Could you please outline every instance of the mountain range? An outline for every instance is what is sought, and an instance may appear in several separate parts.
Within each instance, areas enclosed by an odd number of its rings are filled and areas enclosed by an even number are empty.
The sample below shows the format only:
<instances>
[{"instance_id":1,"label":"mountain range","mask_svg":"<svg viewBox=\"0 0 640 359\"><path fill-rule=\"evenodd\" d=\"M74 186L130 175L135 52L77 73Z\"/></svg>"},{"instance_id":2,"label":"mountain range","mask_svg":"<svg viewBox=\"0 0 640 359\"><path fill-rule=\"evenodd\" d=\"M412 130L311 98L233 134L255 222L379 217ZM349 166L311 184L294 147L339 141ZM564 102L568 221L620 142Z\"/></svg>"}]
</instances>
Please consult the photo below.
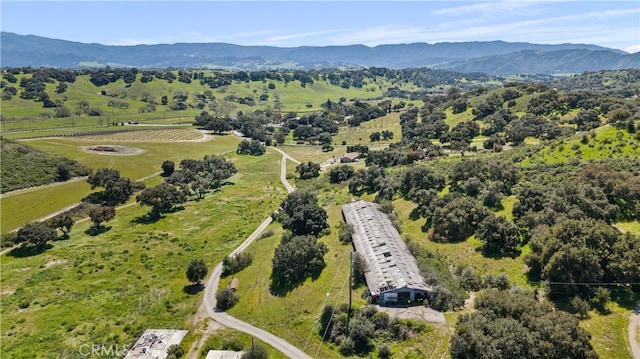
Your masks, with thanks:
<instances>
[{"instance_id":1,"label":"mountain range","mask_svg":"<svg viewBox=\"0 0 640 359\"><path fill-rule=\"evenodd\" d=\"M588 71L640 68L640 53L629 54L619 50L589 44L560 44L554 45L498 41L476 42L459 42L395 44L370 47L363 45L282 47L266 46L247 46L223 43L186 43L122 46L82 43L36 36L2 32L0 36L1 45L0 54L2 67L41 67L74 68L107 66L149 68L202 68L234 70L304 69L383 67L396 69L403 68L426 67L462 72L479 72L497 75L524 74L567 74Z\"/></svg>"}]
</instances>

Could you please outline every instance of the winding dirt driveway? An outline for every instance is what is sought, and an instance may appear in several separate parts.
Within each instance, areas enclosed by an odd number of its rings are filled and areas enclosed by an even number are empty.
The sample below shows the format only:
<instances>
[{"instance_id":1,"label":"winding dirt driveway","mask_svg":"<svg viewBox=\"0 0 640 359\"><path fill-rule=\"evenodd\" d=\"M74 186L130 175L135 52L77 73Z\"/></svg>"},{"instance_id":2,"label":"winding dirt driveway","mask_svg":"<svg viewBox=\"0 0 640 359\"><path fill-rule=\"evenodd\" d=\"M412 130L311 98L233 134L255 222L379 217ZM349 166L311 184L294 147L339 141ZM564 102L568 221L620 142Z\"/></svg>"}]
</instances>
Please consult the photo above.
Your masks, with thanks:
<instances>
[{"instance_id":1,"label":"winding dirt driveway","mask_svg":"<svg viewBox=\"0 0 640 359\"><path fill-rule=\"evenodd\" d=\"M214 269L205 286L202 303L193 321L195 324L208 317L220 324L224 326L238 330L253 336L272 346L290 358L301 359L311 358L306 353L279 337L262 329L256 327L250 324L237 319L224 312L217 309L217 305L215 295L221 275L222 269L222 263L219 263ZM230 254L233 255L240 253L250 245L273 220L269 215L261 224L244 242ZM273 147L268 147L282 154L280 179L290 194L296 189L286 180L286 163L287 159L299 164L300 162L281 150ZM202 341L189 350L188 357L196 356Z\"/></svg>"}]
</instances>

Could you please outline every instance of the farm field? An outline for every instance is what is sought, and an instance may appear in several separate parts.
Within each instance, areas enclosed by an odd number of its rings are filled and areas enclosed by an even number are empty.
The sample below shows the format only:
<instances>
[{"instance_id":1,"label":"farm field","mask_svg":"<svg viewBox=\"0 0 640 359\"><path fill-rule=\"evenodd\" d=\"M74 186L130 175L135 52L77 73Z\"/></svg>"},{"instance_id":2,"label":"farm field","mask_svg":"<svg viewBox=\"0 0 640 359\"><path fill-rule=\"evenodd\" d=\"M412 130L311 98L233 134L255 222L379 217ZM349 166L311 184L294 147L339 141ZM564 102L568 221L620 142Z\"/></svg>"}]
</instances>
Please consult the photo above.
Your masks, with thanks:
<instances>
[{"instance_id":1,"label":"farm field","mask_svg":"<svg viewBox=\"0 0 640 359\"><path fill-rule=\"evenodd\" d=\"M200 159L206 155L234 152L239 140L232 136L216 136L210 140L203 142L189 141L188 139L201 139L205 137L199 132L192 129L174 129L170 130L151 130L140 132L142 142L132 142L135 138L128 132L98 136L74 138L49 138L26 140L25 144L53 155L72 158L95 170L101 168L112 168L120 171L121 176L136 181L161 172L161 165L164 160L174 161L177 165L183 158ZM16 213L11 216L2 216L2 234L13 230L26 223L34 220L66 206L76 203L91 192L90 187L85 181L65 183L51 187L44 187L4 197L0 202L2 213ZM144 153L134 156L88 153L83 151L83 147L97 145L118 145L142 149Z\"/></svg>"},{"instance_id":2,"label":"farm field","mask_svg":"<svg viewBox=\"0 0 640 359\"><path fill-rule=\"evenodd\" d=\"M39 353L66 353L71 356L80 344L101 342L124 343L132 341L147 327L190 328L190 319L201 302L201 294L189 294L184 271L189 260L203 258L210 269L241 242L270 212L282 199L286 192L278 180L280 155L269 152L262 157L230 156L240 172L231 179L232 184L200 201L187 203L184 209L164 216L155 223L139 223L139 218L149 210L144 207L134 206L118 211L116 218L107 224L109 230L95 237L84 234L90 223L77 223L68 240L55 242L52 248L37 256L23 258L4 255L2 262L2 351L21 357L34 357Z\"/></svg>"},{"instance_id":3,"label":"farm field","mask_svg":"<svg viewBox=\"0 0 640 359\"><path fill-rule=\"evenodd\" d=\"M186 204L185 210L170 214L153 225L130 224L146 210L135 206L119 211L115 220L108 223L112 230L93 238L83 233L89 223L78 224L67 241L56 242L53 247L28 265L20 258L4 257L2 273L17 273L11 279L3 277L2 284L9 307L27 306L18 313L7 312L10 349L24 350L22 338L44 323L49 327L59 328L48 334L50 338L63 331L81 335L72 342L65 344L68 350L76 343L109 333L107 339L125 342L135 336L135 330L143 330L142 325L133 326L137 322L188 328L190 321L167 318L190 318L198 304L198 295L179 295L185 281L183 271L189 256L206 251L214 254L205 259L210 268L250 231L248 223L257 223L285 196L277 181L278 155L267 151L268 163L259 158L231 155L236 166L248 161L232 179L235 184L199 202ZM321 205L328 211L333 233L321 239L330 249L326 257L327 266L317 280L309 280L283 297L269 295L270 255L279 241L281 230L278 223L268 227L276 234L260 240L247 250L254 255L254 264L236 275L240 280L240 303L229 311L234 316L275 333L308 352L331 357L336 349L321 343L314 331L314 323L324 304L345 302L348 297L344 284L344 253L349 249L337 240L335 227L341 220L340 206L351 198L344 186L331 187L320 197ZM149 131L149 138L134 142L129 133L82 139L52 138L25 141L31 146L99 167L108 166L112 158L86 154L76 148L86 143L120 144L145 149L156 165L137 161L141 156L121 157L111 156L124 176L140 176L158 169L162 159L199 158L206 154L232 152L238 140L231 136L219 136L208 142L152 143L153 135L163 131ZM420 228L423 223L408 219L413 203L398 198L393 202L403 226L404 234L431 250L445 254L454 263L474 266L482 274L507 273L514 284L529 287L522 258L527 252L526 246L516 258L486 259L477 250L479 243L473 238L454 244L431 242ZM625 311L617 309L607 316L595 312L582 324L594 334L593 344L603 358L629 357L625 350L611 350L624 341ZM458 313L446 314L447 326L437 327L422 336L389 347L404 358L439 357L448 353L448 341ZM72 295L86 305L88 300L98 303L87 308L96 311L91 318L102 316L124 317L99 326L90 326L70 309L58 313L60 307L69 305L67 297ZM296 159L315 161L332 155L312 146L280 146ZM154 283L143 289L125 285L125 295L116 296L111 281L122 276L136 282ZM119 303L128 303L136 297L136 312L114 315L116 308L103 303L115 300ZM34 287L42 286L43 277L61 290L53 297L34 292ZM263 193L270 203L257 205L246 197L251 193ZM141 253L138 264L124 273L117 264L138 259L135 253ZM505 209L497 213L509 217L514 199L504 198ZM288 179L296 178L294 162L287 161ZM339 136L353 137L352 128L344 127ZM268 177L275 179L260 189L256 183ZM251 219L247 222L244 206L253 206ZM108 240L109 250L100 246L97 240ZM158 283L158 278L170 277L169 285ZM236 187L245 182L253 189L248 191ZM47 336L43 332L41 349L47 347ZM618 336L610 331L613 324L620 328ZM636 230L635 224L619 224L630 230ZM203 211L213 214L211 218L199 218ZM148 302L151 309L140 309L141 302ZM233 201L236 195L244 196L244 202ZM354 289L354 298L358 298L362 288ZM49 208L55 208L55 189L51 188L54 201ZM168 263L170 268L159 269L160 263ZM223 278L221 286L227 285L231 278ZM367 123L376 128L378 119ZM79 187L89 187L85 182L77 182ZM154 309L161 312L155 317L150 313ZM22 193L36 196L44 193L35 192ZM13 197L2 199L3 206L10 205L5 201ZM78 294L82 290L98 294ZM32 211L45 205L39 202ZM316 293L331 293L327 298ZM107 330L111 326L118 328L115 332ZM94 306L102 303L100 311ZM94 284L99 273L101 280ZM199 338L187 337L191 342ZM276 187L278 195L271 193Z\"/></svg>"},{"instance_id":4,"label":"farm field","mask_svg":"<svg viewBox=\"0 0 640 359\"><path fill-rule=\"evenodd\" d=\"M337 226L342 220L341 206L352 198L347 192L345 186L333 187L319 198L319 204L328 211L331 234L319 239L329 247L329 251L325 256L326 267L316 280L307 279L304 283L283 296L269 294L271 257L259 255L263 253L272 253L279 242L282 230L279 224L273 224L269 227L275 235L259 240L247 250L254 258L251 266L234 275L241 283L238 290L240 302L228 311L231 315L280 335L312 356L323 357L336 357L335 349L332 345L322 344L317 333L318 329L316 322L326 304L337 306L348 302L348 252L352 250L350 245L341 244L337 237ZM403 342L391 343L390 347L398 357L411 358L431 357L438 358L447 354L449 332L455 323L455 320L445 326L429 325L427 330L418 336ZM365 288L361 286L353 289L354 308L367 304L360 296ZM220 283L225 286L232 279L228 277Z\"/></svg>"},{"instance_id":5,"label":"farm field","mask_svg":"<svg viewBox=\"0 0 640 359\"><path fill-rule=\"evenodd\" d=\"M2 356L35 357L45 352L68 358L76 355L78 346L87 343L129 344L147 327L190 329L184 344L204 343L204 347L220 347L226 339L233 338L246 343L250 337L231 330L208 332L205 322L193 323L203 295L189 285L184 272L190 260L202 258L211 270L279 206L287 193L279 179L281 156L269 147L263 156L237 155L236 149L240 139L231 135L210 135L189 127L200 110L190 107L177 118L154 118L161 113L139 114L139 99L145 90L158 97L171 91L205 91L201 85L155 81L148 87L137 82L128 86L121 80L99 88L134 106L114 111L112 119L140 118L139 125L117 126L117 133L88 123L86 129L95 133L81 135L75 128L60 128L77 136L30 138L29 133L54 133L43 120L32 120L33 131L14 127L7 134L50 155L70 158L93 169L114 168L123 176L153 186L161 183L161 162L171 159L177 166L182 159L198 159L218 153L233 162L239 171L229 179L230 184L154 221L145 216L150 207L140 207L132 197L111 222L105 223L107 231L93 236L89 220L76 223L68 240L54 241L45 252L27 258L5 253L0 263ZM325 304L342 305L349 299L347 257L353 246L340 243L338 225L342 222L341 205L359 196L349 193L349 183L331 184L322 172L318 179L299 180L295 162L287 160L286 177L298 187L317 192L319 205L327 211L331 233L318 239L330 249L324 258L326 265L317 278L309 278L285 294L270 292L273 253L283 234L281 224L273 222L265 232L273 234L257 240L247 250L253 257L253 263L233 276L239 279L239 302L227 312L231 315L280 336L313 357L339 358L339 346L322 341L318 333L320 315ZM608 125L555 140L527 137L523 146L505 146L503 152L471 151L444 157L385 169L396 192L391 201L401 229L402 237L445 259L445 268L471 266L479 276L507 274L510 284L526 290L545 289L539 282L529 280L525 259L536 247L520 243L512 254L495 257L482 253L483 239L476 233L451 243L431 240L434 229L422 230L427 219L411 216L416 204L400 195L401 177L409 168L423 166L441 172L449 182L456 164L475 159L510 162L513 157L518 172L527 173L556 166L568 169L560 176L571 176L571 171L591 161L638 160L639 136ZM211 92L215 97L269 94L269 99L256 106L235 106L234 111L271 107L274 92L285 105L283 112L295 107L303 114L317 110L326 98L345 97L379 102L380 90L392 83L368 84L361 89L344 89L319 80L302 88L298 82L276 83L275 89L269 89L266 81L237 82ZM363 144L375 152L401 140L400 111L351 127L342 126L331 140L334 149L325 153L320 145L296 144L290 132L285 143L276 147L302 162L324 163L345 153L348 145ZM1 229L3 234L78 201L92 192L85 180L20 190L0 197ZM591 343L601 358L630 358L626 333L628 317L639 294L629 291L628 297L608 302L606 311L589 310L579 325L591 333ZM449 343L460 315L475 311L471 307L445 312L445 325L428 324L422 333L404 341L386 341L395 358L440 358L449 356ZM470 178L458 185L448 183L437 196L453 193L483 205L484 192L465 193ZM502 209L492 212L514 222L513 209L519 205L520 188L501 197ZM123 146L140 151L134 155L96 154L84 150L97 145ZM445 123L451 127L473 119L472 109L456 115L447 107ZM69 90L67 104L82 99L82 93L96 89L86 78L79 78L75 95ZM640 236L640 223L629 218L621 222L610 221L621 231ZM370 133L386 130L395 134L392 140L370 142ZM362 285L352 290L355 307L367 304L361 295L365 289ZM532 95L522 95L511 109L525 111ZM38 116L34 106L12 110L15 116ZM88 100L107 107L105 96L98 93L87 95ZM479 149L488 137L476 135L469 143ZM469 100L469 105L478 105L489 97L492 91ZM374 201L377 191L364 191L358 198ZM554 303L560 310L574 311L562 298ZM559 172L539 173L540 183L551 179ZM564 126L577 110L559 118ZM220 288L229 285L232 275L221 279ZM351 165L357 170L367 168L362 160ZM377 341L369 356L377 358ZM271 358L283 357L270 347ZM79 116L78 121L97 121L93 118Z\"/></svg>"},{"instance_id":6,"label":"farm field","mask_svg":"<svg viewBox=\"0 0 640 359\"><path fill-rule=\"evenodd\" d=\"M138 74L135 82L127 84L121 79L103 86L96 86L89 81L89 75L79 75L73 83L68 83L68 89L63 93L56 93L57 81L46 84L45 90L51 97L51 101L57 101L74 112L86 107L101 109L101 116L88 116L84 114L74 114L68 117L56 118L52 109L42 107L42 102L23 99L17 96L3 102L3 116L0 122L0 131L8 138L14 138L105 130L114 124L131 122L146 123L168 122L172 124L192 123L194 117L204 110L211 110L200 105L196 95L208 96L218 101L228 98L256 98L256 104L252 106L230 101L228 107L234 111L252 112L257 109L277 108L284 113L291 112L307 113L321 110L320 104L327 99L337 102L341 97L349 100L380 101L386 88L392 85L389 81L379 78L359 88L344 88L319 79L302 87L299 81L286 83L282 81L269 81L276 86L270 90L264 81L234 82L229 85L214 89L195 81L187 83L177 81L169 82L159 79L144 84L140 80L142 74ZM183 94L187 96L188 107L183 110L172 110L169 102L165 105L158 104L156 110L152 112L143 111L149 103L141 100L160 102L161 96L167 96L173 103L175 94ZM24 78L30 78L30 75L21 74L16 76L18 83ZM268 98L263 101L257 101L257 97L264 94ZM412 88L402 83L401 88Z\"/></svg>"}]
</instances>

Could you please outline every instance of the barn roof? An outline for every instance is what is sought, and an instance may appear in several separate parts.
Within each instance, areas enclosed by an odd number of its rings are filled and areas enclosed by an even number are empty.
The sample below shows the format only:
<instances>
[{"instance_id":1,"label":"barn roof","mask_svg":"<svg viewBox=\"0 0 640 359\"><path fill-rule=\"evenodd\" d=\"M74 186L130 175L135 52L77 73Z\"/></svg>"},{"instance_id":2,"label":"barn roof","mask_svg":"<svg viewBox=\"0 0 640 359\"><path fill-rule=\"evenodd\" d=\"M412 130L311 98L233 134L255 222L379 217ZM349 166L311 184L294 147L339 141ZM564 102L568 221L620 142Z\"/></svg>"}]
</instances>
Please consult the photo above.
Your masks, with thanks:
<instances>
[{"instance_id":1,"label":"barn roof","mask_svg":"<svg viewBox=\"0 0 640 359\"><path fill-rule=\"evenodd\" d=\"M378 204L359 200L344 205L342 209L346 222L353 226L352 238L356 252L363 256L367 264L365 275L369 290L375 296L387 291L399 288L408 288L427 291L432 291L431 286L427 285L421 275L415 259L406 246L400 235L387 216L380 209Z\"/></svg>"}]
</instances>

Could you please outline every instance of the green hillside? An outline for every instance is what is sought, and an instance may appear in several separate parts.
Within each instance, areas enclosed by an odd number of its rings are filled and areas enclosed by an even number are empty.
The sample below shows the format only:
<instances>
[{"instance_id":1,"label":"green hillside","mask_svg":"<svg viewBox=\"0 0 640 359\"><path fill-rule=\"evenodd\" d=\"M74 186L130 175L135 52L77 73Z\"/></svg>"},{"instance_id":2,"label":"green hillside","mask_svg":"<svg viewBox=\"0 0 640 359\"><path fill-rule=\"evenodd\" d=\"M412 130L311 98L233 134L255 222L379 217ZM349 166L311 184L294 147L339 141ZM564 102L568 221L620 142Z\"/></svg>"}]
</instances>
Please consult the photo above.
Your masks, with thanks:
<instances>
[{"instance_id":1,"label":"green hillside","mask_svg":"<svg viewBox=\"0 0 640 359\"><path fill-rule=\"evenodd\" d=\"M550 357L568 357L567 347L582 357L629 358L627 324L640 297L640 161L640 100L635 93L584 88L560 89L549 83L512 82L501 85L472 79L466 83L430 78L420 71L392 72L375 71L288 73L292 78L251 80L251 73L218 74L206 81L232 81L228 84L202 85L191 71L191 83L166 80L166 71L143 84L141 70L129 86L124 77L97 87L91 80L96 73L78 75L63 94L55 94L59 81L47 83L45 92L81 114L62 119L38 117L44 102L13 97L3 100L2 136L31 137L67 130L76 136L4 140L14 151L46 153L48 158L68 158L90 169L110 168L151 188L165 181L188 195L185 203L155 218L131 196L99 233L88 219L80 215L66 240L52 240L39 252L8 250L2 259L2 356L33 357L44 351L71 357L78 343L130 344L147 327L189 328L185 350L219 345L221 333L196 313L203 297L184 277L189 261L202 258L211 270L280 205L288 194L280 181L281 150L319 172L317 177L301 179L304 168L288 160L286 176L301 191L311 192L318 201L289 217L279 216L246 251L252 255L251 263L232 276L239 279L238 303L227 311L234 316L280 336L309 354L327 358L381 356L388 350L394 358L441 358L466 350L477 356L478 343L492 343L491 356L516 348L526 354L553 347ZM345 237L341 206L355 198L380 203L418 261L424 280L435 288L428 301L411 303L443 312L445 323L433 324L418 320L396 321L373 311L363 283L354 287L351 327L346 327L349 292L348 254L353 248ZM327 247L319 271L284 288L274 286L274 257L278 247L293 240L292 222L326 211L328 229L310 237ZM2 198L2 232L6 234L91 194L85 181L27 189ZM199 196L197 176L183 170L200 165L183 159L199 159L220 154L239 170L222 185ZM266 145L262 157L236 154L240 139L230 133L232 128ZM94 145L112 145L141 150L131 155L85 151ZM162 162L171 160L180 174L165 180L160 174ZM139 125L100 127L95 121L110 117L118 122L136 121ZM360 151L360 160L351 164L339 164L340 155ZM322 319L328 305L335 309L336 318ZM154 97L156 112L140 113ZM626 76L606 75L619 80L611 85L621 89ZM108 101L128 102L129 108L114 108ZM83 108L103 110L103 116L91 116ZM324 339L320 333L328 322L333 326ZM208 129L198 130L192 126L196 118ZM220 290L231 282L232 275L221 279ZM27 74L15 74L17 86ZM213 128L219 118L227 128ZM349 335L345 327L366 335ZM184 71L173 71L174 77L187 76ZM186 110L169 109L183 102ZM204 80L215 72L203 71ZM7 166L13 176L19 170ZM198 116L205 109L211 116Z\"/></svg>"}]
</instances>

